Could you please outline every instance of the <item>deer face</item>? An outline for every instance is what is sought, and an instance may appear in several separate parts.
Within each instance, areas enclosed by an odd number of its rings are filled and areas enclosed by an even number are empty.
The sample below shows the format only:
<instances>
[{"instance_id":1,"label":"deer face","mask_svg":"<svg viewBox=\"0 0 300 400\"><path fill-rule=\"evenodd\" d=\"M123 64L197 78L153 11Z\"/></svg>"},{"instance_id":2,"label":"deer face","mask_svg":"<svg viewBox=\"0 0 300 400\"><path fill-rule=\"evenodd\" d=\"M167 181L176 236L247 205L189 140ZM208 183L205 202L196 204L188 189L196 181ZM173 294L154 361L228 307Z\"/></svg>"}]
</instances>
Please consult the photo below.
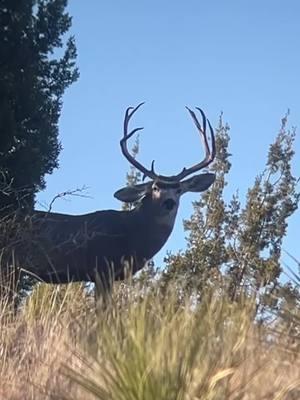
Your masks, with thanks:
<instances>
[{"instance_id":1,"label":"deer face","mask_svg":"<svg viewBox=\"0 0 300 400\"><path fill-rule=\"evenodd\" d=\"M176 214L179 203L179 199L182 193L181 185L178 181L173 183L156 180L141 184L125 187L117 191L114 195L116 198L124 202L135 203L142 203L144 211L151 210L152 214L157 216L161 215L161 216L174 213Z\"/></svg>"},{"instance_id":2,"label":"deer face","mask_svg":"<svg viewBox=\"0 0 300 400\"><path fill-rule=\"evenodd\" d=\"M142 202L145 208L149 209L151 208L153 214L157 216L162 216L170 214L176 214L179 204L179 200L182 195L187 192L202 192L209 188L215 179L215 175L212 173L202 173L204 174L199 174L183 181L166 181L158 179L145 183L132 186L128 186L117 191L114 195L116 198L124 202L128 202L133 203L138 202Z\"/></svg>"},{"instance_id":3,"label":"deer face","mask_svg":"<svg viewBox=\"0 0 300 400\"><path fill-rule=\"evenodd\" d=\"M149 196L152 202L161 212L161 214L166 214L171 213L175 211L176 212L179 204L179 200L181 193L180 183L166 183L162 181L156 181L151 184Z\"/></svg>"}]
</instances>

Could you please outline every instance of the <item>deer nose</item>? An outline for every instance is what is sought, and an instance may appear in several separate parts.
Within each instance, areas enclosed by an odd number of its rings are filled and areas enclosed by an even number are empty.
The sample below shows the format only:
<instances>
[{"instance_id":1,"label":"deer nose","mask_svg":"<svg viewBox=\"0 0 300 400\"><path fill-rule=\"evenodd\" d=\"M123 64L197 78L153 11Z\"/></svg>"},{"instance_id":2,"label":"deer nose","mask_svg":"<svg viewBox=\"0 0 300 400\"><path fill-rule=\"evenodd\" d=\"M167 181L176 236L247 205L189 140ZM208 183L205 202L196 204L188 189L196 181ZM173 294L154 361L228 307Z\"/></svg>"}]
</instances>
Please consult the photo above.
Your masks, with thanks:
<instances>
[{"instance_id":1,"label":"deer nose","mask_svg":"<svg viewBox=\"0 0 300 400\"><path fill-rule=\"evenodd\" d=\"M176 203L173 199L168 199L164 201L163 205L166 209L170 211L175 207Z\"/></svg>"}]
</instances>

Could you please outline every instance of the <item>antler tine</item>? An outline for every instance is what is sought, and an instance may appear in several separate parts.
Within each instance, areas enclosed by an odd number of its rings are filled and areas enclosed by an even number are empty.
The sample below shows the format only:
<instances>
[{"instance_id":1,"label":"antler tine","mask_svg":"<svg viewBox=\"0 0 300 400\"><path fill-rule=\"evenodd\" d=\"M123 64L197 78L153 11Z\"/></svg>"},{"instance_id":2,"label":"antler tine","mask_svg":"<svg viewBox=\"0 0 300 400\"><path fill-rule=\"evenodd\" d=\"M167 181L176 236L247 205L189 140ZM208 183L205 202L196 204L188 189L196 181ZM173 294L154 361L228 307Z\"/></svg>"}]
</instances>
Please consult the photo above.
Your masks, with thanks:
<instances>
[{"instance_id":1,"label":"antler tine","mask_svg":"<svg viewBox=\"0 0 300 400\"><path fill-rule=\"evenodd\" d=\"M134 114L144 103L143 102L134 107L130 107L126 109L124 120L123 138L121 139L120 144L122 152L126 159L136 168L144 174L143 179L148 176L150 178L154 180L158 178L158 176L154 170L154 161L152 161L151 170L149 170L137 161L129 152L127 146L127 140L131 137L137 132L143 129L143 127L136 128L128 133L128 127L130 120Z\"/></svg>"},{"instance_id":2,"label":"antler tine","mask_svg":"<svg viewBox=\"0 0 300 400\"><path fill-rule=\"evenodd\" d=\"M208 118L207 121L207 122L209 126L211 138L211 158L212 158L211 162L215 159L216 153L216 145L214 131Z\"/></svg>"},{"instance_id":3,"label":"antler tine","mask_svg":"<svg viewBox=\"0 0 300 400\"><path fill-rule=\"evenodd\" d=\"M198 107L195 108L201 113L202 119L202 127L195 114L190 108L186 107L193 120L193 121L197 128L199 132L204 145L205 154L205 158L199 163L189 168L185 168L177 175L172 177L172 179L177 180L181 180L187 176L196 172L206 167L214 160L216 152L214 132L209 120L207 119L203 110ZM208 142L206 130L207 128L207 123L210 131L211 141L211 150L210 150Z\"/></svg>"}]
</instances>

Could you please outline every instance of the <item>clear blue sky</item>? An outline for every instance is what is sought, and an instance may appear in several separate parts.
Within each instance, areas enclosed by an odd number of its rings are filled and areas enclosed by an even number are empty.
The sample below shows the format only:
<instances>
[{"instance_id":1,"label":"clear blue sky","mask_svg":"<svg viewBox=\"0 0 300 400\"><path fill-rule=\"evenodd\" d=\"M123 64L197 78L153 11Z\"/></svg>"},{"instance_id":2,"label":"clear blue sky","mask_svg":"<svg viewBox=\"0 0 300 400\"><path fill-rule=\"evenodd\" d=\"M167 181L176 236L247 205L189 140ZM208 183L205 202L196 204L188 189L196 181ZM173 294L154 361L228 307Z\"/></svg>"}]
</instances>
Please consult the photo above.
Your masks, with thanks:
<instances>
[{"instance_id":1,"label":"clear blue sky","mask_svg":"<svg viewBox=\"0 0 300 400\"><path fill-rule=\"evenodd\" d=\"M299 0L205 1L198 0L184 1L180 0L164 1L153 0L109 1L90 0L86 1L70 1L69 11L73 18L72 32L76 38L80 79L66 92L60 123L60 137L63 147L60 157L60 168L47 178L47 189L38 196L39 202L48 203L57 193L87 185L91 199L73 197L70 201L58 200L52 209L58 212L81 214L99 209L120 208L120 203L112 197L114 192L124 185L128 164L121 155L119 145L125 108L146 101L132 125L146 127L141 135L139 159L149 166L152 159L156 159L156 169L163 174L173 174L203 157L198 137L184 106L201 106L216 127L220 111L224 111L224 120L230 124L232 163L228 190L229 194L238 189L243 199L248 187L264 166L269 145L274 139L280 126L281 117L290 109L289 126L300 126L300 4ZM196 195L187 194L182 200L178 217L172 236L160 254L159 259L169 250L177 250L185 247L182 219L190 216ZM300 217L299 212L291 218L285 248L300 260L298 238ZM296 148L295 172L299 174L300 141L297 137Z\"/></svg>"}]
</instances>

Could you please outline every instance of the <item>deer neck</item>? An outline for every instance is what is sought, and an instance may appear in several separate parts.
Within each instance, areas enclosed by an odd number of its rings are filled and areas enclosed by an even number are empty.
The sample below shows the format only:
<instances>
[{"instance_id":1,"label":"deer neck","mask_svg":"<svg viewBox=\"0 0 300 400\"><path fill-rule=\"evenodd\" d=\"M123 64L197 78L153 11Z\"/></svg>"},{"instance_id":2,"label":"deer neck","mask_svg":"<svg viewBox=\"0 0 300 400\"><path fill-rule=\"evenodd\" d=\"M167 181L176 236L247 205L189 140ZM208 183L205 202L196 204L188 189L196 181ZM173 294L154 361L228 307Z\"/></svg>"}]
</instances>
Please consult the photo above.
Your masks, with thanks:
<instances>
[{"instance_id":1,"label":"deer neck","mask_svg":"<svg viewBox=\"0 0 300 400\"><path fill-rule=\"evenodd\" d=\"M150 214L143 209L143 205L139 205L132 211L132 215L135 220L136 231L134 233L134 241L133 245L136 246L136 253L147 260L151 259L163 246L168 239L173 229L177 213L177 209L166 215L154 214L156 213Z\"/></svg>"}]
</instances>

